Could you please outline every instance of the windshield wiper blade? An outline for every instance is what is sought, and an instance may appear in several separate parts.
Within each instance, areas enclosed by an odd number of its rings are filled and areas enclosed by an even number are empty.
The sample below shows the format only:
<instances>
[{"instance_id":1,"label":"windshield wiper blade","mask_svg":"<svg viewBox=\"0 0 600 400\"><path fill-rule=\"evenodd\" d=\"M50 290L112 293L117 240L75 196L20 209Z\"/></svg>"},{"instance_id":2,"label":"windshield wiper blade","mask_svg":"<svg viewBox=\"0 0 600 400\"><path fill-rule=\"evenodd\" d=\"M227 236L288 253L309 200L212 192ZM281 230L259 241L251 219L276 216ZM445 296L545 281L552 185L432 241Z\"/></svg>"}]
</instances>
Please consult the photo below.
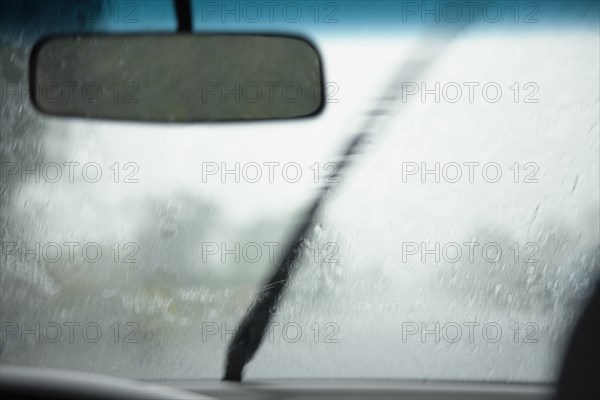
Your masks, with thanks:
<instances>
[{"instance_id":1,"label":"windshield wiper blade","mask_svg":"<svg viewBox=\"0 0 600 400\"><path fill-rule=\"evenodd\" d=\"M308 210L304 221L296 233L293 245L289 247L277 269L258 295L253 304L243 318L228 347L224 381L241 382L244 367L253 357L261 344L271 318L276 311L277 304L283 293L300 254L303 241L308 237L314 221L329 191L335 186L330 183L323 186L312 207ZM377 132L383 131L382 118L389 116L398 98L402 98L405 82L415 82L416 78L431 66L437 57L454 39L465 28L463 23L442 35L438 32L425 36L407 62L402 65L373 110L342 156L336 172L329 182L339 182L338 178L363 145Z\"/></svg>"},{"instance_id":2,"label":"windshield wiper blade","mask_svg":"<svg viewBox=\"0 0 600 400\"><path fill-rule=\"evenodd\" d=\"M242 320L229 346L225 374L223 380L241 382L243 368L252 358L260 346L271 317L275 313L277 303L289 279L290 275L302 249L303 240L307 237L322 203L332 186L328 185L323 187L312 207L308 210L306 218L295 235L293 245L288 247L280 264L271 278L260 291L254 303ZM339 173L345 163L358 148L364 135L358 135L349 147L347 152L337 171ZM336 182L336 174L330 177Z\"/></svg>"}]
</instances>

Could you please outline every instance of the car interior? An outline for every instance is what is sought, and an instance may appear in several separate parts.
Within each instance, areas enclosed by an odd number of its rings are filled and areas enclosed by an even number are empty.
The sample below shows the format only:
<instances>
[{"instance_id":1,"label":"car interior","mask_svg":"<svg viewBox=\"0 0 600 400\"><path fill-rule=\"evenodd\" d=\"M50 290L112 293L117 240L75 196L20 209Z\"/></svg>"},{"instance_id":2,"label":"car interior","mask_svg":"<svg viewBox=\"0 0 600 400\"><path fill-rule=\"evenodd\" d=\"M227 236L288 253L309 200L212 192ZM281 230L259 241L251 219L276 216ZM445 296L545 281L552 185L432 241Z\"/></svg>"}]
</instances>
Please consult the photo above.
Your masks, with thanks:
<instances>
[{"instance_id":1,"label":"car interior","mask_svg":"<svg viewBox=\"0 0 600 400\"><path fill-rule=\"evenodd\" d=\"M0 394L4 399L562 399L600 398L600 189L600 1L372 1L2 0L0 23L1 133L0 153L2 248L0 272Z\"/></svg>"}]
</instances>

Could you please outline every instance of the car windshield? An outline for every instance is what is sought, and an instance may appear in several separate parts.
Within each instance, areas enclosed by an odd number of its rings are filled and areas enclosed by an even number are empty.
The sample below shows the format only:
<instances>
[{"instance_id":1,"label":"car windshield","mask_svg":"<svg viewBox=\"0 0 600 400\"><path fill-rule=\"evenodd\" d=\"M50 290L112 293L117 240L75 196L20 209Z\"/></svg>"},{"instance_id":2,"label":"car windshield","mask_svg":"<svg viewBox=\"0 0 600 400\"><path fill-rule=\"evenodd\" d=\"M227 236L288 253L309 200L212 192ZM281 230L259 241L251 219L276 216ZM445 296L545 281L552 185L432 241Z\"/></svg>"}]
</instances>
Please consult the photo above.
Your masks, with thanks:
<instances>
[{"instance_id":1,"label":"car windshield","mask_svg":"<svg viewBox=\"0 0 600 400\"><path fill-rule=\"evenodd\" d=\"M34 45L51 34L175 32L178 23L172 0L96 0L3 1L0 22L1 137L0 146L1 177L0 356L1 364L69 369L143 379L222 379L228 346L246 312L268 288L264 285L296 239L294 235L323 187L331 187L301 244L301 253L256 355L246 368L244 380L286 378L361 378L523 382L554 382L571 328L600 271L599 10L598 1L257 1L191 1L193 32L272 33L303 36L317 48L322 58L326 104L320 115L298 120L180 124L139 123L47 116L37 111L30 100L29 56ZM222 102L249 103L270 93L267 87L216 83L202 95L220 97ZM92 102L99 96L94 87L78 87L62 82L40 90L51 98L79 91ZM113 87L114 102L136 101L135 81ZM359 133L369 133L357 153L346 155L346 149ZM295 86L281 92L293 103Z\"/></svg>"}]
</instances>

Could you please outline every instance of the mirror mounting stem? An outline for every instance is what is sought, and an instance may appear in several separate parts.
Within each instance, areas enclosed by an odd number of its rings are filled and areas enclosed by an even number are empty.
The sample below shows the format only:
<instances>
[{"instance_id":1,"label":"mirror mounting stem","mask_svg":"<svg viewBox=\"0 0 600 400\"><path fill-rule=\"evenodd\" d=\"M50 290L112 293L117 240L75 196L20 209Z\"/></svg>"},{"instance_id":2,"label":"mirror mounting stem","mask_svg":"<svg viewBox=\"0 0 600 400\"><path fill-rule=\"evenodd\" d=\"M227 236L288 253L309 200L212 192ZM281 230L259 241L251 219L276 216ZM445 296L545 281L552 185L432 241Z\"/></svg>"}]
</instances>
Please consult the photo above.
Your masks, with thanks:
<instances>
[{"instance_id":1,"label":"mirror mounting stem","mask_svg":"<svg viewBox=\"0 0 600 400\"><path fill-rule=\"evenodd\" d=\"M190 0L174 0L174 4L176 12L177 18L177 22L178 26L177 31L179 33L192 33L192 22L191 7Z\"/></svg>"}]
</instances>

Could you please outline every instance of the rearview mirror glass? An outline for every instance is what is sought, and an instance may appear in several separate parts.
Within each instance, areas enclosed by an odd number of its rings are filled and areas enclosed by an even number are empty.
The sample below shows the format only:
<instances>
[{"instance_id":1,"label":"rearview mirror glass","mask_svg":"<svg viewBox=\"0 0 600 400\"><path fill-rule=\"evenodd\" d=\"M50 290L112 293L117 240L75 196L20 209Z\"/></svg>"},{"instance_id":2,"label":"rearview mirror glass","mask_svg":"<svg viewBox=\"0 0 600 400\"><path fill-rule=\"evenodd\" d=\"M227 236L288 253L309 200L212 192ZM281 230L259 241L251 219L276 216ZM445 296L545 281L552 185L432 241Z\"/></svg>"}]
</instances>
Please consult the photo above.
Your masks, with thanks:
<instances>
[{"instance_id":1,"label":"rearview mirror glass","mask_svg":"<svg viewBox=\"0 0 600 400\"><path fill-rule=\"evenodd\" d=\"M294 118L316 114L322 107L323 91L321 63L317 51L304 40L290 37L233 35L191 35L92 36L63 37L47 40L36 47L32 56L31 79L33 103L43 112L56 115L110 119L167 122L253 120Z\"/></svg>"}]
</instances>

